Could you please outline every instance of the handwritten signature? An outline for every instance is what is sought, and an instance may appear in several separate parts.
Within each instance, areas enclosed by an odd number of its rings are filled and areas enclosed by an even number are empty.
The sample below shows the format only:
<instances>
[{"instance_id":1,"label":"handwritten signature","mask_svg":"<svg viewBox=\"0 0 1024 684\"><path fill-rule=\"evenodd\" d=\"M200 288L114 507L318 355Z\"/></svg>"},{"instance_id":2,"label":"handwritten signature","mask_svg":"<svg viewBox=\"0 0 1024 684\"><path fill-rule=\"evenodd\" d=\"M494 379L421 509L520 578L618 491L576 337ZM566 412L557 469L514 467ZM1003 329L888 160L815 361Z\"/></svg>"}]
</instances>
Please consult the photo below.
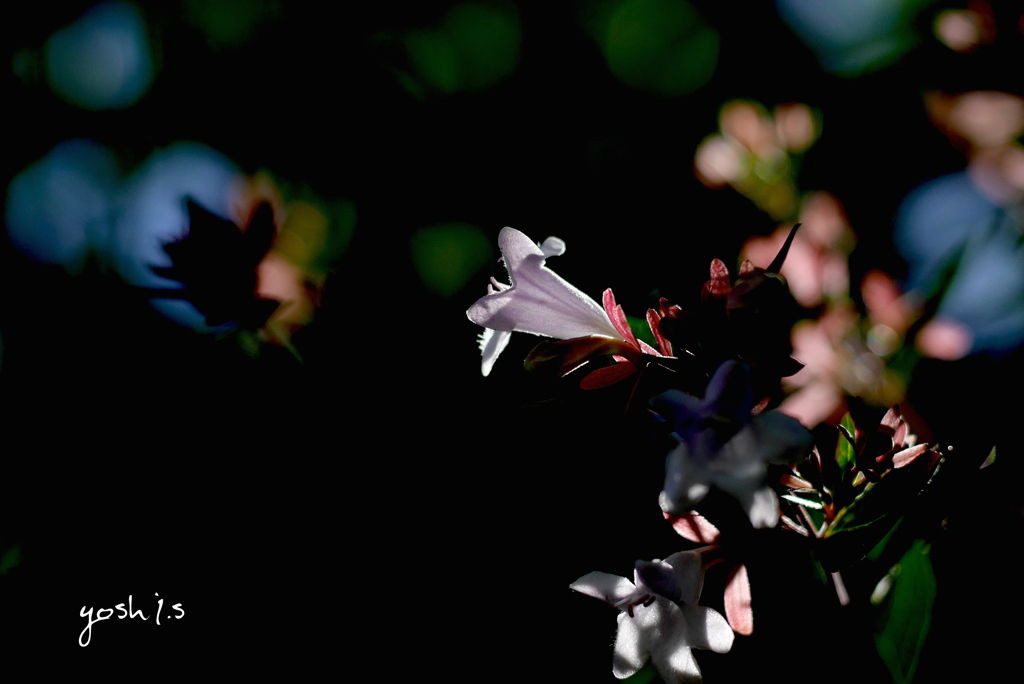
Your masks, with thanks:
<instances>
[{"instance_id":1,"label":"handwritten signature","mask_svg":"<svg viewBox=\"0 0 1024 684\"><path fill-rule=\"evenodd\" d=\"M144 621L149 619L141 610L133 608L133 596L129 595L126 609L124 603L120 603L112 608L100 608L95 610L95 616L93 608L81 607L80 617L87 618L88 623L79 636L79 645L86 648L91 642L93 625L101 621L110 619L114 614L115 609L122 612L118 619L131 619L140 618ZM171 608L179 613L168 617L181 620L185 613L181 603L176 603ZM160 617L164 602L162 598L158 600L155 617L157 625L160 625ZM159 598L159 593L155 591L155 596Z\"/></svg>"}]
</instances>

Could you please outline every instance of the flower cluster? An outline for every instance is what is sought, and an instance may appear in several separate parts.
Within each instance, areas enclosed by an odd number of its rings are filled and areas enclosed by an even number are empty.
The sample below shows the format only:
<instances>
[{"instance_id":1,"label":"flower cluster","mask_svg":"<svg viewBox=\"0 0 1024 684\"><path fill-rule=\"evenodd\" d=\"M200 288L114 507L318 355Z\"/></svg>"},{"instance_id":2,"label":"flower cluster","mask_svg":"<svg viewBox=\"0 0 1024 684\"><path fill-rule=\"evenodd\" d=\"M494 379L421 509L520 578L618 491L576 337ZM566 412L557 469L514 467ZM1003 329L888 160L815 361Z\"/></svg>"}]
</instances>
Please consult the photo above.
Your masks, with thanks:
<instances>
[{"instance_id":1,"label":"flower cluster","mask_svg":"<svg viewBox=\"0 0 1024 684\"><path fill-rule=\"evenodd\" d=\"M698 303L683 306L662 298L646 314L654 346L639 339L609 288L599 303L547 268L547 259L565 252L565 242L552 236L539 245L512 227L501 230L499 241L510 284L492 280L486 295L468 309L468 319L486 328L481 340L485 376L514 331L546 337L528 354L525 365L597 393L635 375L627 408L655 442L668 440L663 488L657 496L664 517L683 538L702 546L677 552L664 560L636 561L633 581L603 572L589 572L570 585L573 590L602 600L619 610L612 674L620 678L633 676L649 659L662 678L670 682L701 681L693 648L728 653L736 635L753 633L753 606L746 541L759 531L778 527L803 538L823 569L831 573L841 600L848 600L838 571L859 560L892 528L900 513L933 477L943 457L936 447L916 443L897 407L874 419L866 408L817 440L799 420L778 409L784 397L782 379L797 372L803 365L793 358L789 337L793 299L780 271L800 224L795 225L767 268L744 262L734 282L722 260L713 260ZM701 606L704 572L714 567L723 574L724 593ZM652 366L667 370L657 383L639 383L644 371Z\"/></svg>"}]
</instances>

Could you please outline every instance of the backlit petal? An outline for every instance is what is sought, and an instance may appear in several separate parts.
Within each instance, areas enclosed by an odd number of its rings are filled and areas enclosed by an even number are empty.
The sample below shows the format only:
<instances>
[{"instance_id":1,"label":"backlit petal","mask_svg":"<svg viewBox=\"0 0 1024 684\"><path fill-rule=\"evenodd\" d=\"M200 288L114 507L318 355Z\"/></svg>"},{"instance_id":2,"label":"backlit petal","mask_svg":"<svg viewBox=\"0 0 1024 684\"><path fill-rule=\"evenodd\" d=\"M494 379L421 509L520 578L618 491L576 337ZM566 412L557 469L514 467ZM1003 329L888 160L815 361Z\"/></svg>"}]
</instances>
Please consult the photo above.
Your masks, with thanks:
<instances>
[{"instance_id":1,"label":"backlit petal","mask_svg":"<svg viewBox=\"0 0 1024 684\"><path fill-rule=\"evenodd\" d=\"M570 589L606 602L612 605L625 599L634 593L635 587L633 583L623 577L601 572L592 572L580 578L570 585Z\"/></svg>"},{"instance_id":2,"label":"backlit petal","mask_svg":"<svg viewBox=\"0 0 1024 684\"><path fill-rule=\"evenodd\" d=\"M497 330L525 332L562 339L596 335L617 338L621 337L599 304L546 267L546 254L524 234L511 228L504 228L499 236L499 243L512 284L509 289L487 295L471 306L467 313L469 319L479 325ZM544 243L550 252L555 252L550 239Z\"/></svg>"},{"instance_id":3,"label":"backlit petal","mask_svg":"<svg viewBox=\"0 0 1024 684\"><path fill-rule=\"evenodd\" d=\"M496 331L492 329L485 329L479 338L482 355L482 375L487 376L490 372L496 359L508 344L511 333L504 331Z\"/></svg>"},{"instance_id":4,"label":"backlit petal","mask_svg":"<svg viewBox=\"0 0 1024 684\"><path fill-rule=\"evenodd\" d=\"M710 650L719 653L726 653L730 651L734 641L734 633L725 618L715 610L705 607L682 604L680 608L687 627L687 641L692 647Z\"/></svg>"},{"instance_id":5,"label":"backlit petal","mask_svg":"<svg viewBox=\"0 0 1024 684\"><path fill-rule=\"evenodd\" d=\"M745 565L741 564L733 569L725 589L724 596L726 615L734 632L744 635L750 635L753 631L753 618L750 583Z\"/></svg>"},{"instance_id":6,"label":"backlit petal","mask_svg":"<svg viewBox=\"0 0 1024 684\"><path fill-rule=\"evenodd\" d=\"M621 680L633 675L641 668L648 658L648 651L642 641L642 631L636 617L631 617L624 612L618 615L618 627L613 658L613 675ZM648 608L638 607L637 611L638 615L648 611Z\"/></svg>"}]
</instances>

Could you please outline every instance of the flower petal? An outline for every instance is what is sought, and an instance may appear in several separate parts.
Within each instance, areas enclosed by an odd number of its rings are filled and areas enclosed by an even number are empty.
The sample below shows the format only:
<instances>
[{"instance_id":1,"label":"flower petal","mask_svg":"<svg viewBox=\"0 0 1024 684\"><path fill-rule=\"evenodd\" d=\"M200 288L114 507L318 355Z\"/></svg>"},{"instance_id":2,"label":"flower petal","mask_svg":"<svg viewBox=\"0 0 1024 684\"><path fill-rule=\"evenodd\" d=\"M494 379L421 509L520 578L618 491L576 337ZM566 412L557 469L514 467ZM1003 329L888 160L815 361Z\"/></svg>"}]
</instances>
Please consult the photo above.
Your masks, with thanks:
<instances>
[{"instance_id":1,"label":"flower petal","mask_svg":"<svg viewBox=\"0 0 1024 684\"><path fill-rule=\"evenodd\" d=\"M746 566L741 564L734 568L730 575L724 594L726 616L734 632L744 635L750 635L753 631L753 620L751 592Z\"/></svg>"},{"instance_id":2,"label":"flower petal","mask_svg":"<svg viewBox=\"0 0 1024 684\"><path fill-rule=\"evenodd\" d=\"M635 590L634 584L624 577L596 571L587 574L570 584L570 589L613 605L631 596Z\"/></svg>"},{"instance_id":3,"label":"flower petal","mask_svg":"<svg viewBox=\"0 0 1024 684\"><path fill-rule=\"evenodd\" d=\"M639 345L625 315L621 305L617 305L611 288L607 288L603 294L603 301L604 310L607 314L612 324L620 336L629 343L639 348Z\"/></svg>"},{"instance_id":4,"label":"flower petal","mask_svg":"<svg viewBox=\"0 0 1024 684\"><path fill-rule=\"evenodd\" d=\"M719 259L716 258L712 260L710 267L710 275L711 279L704 284L702 292L710 295L717 296L726 295L732 288L729 271L726 265Z\"/></svg>"},{"instance_id":5,"label":"flower petal","mask_svg":"<svg viewBox=\"0 0 1024 684\"><path fill-rule=\"evenodd\" d=\"M621 680L634 675L644 664L648 658L648 650L643 638L643 629L639 620L641 615L650 616L650 611L657 603L649 607L640 606L636 610L635 617L631 617L625 612L620 613L618 617L618 627L613 657L613 675Z\"/></svg>"},{"instance_id":6,"label":"flower petal","mask_svg":"<svg viewBox=\"0 0 1024 684\"><path fill-rule=\"evenodd\" d=\"M742 507L747 514L754 528L772 528L777 524L780 514L778 499L776 493L768 486L749 492L730 491L739 501Z\"/></svg>"},{"instance_id":7,"label":"flower petal","mask_svg":"<svg viewBox=\"0 0 1024 684\"><path fill-rule=\"evenodd\" d=\"M512 333L505 331L496 331L492 329L485 328L484 332L479 336L479 341L482 354L482 372L483 376L488 376L497 358L507 345L510 337Z\"/></svg>"},{"instance_id":8,"label":"flower petal","mask_svg":"<svg viewBox=\"0 0 1024 684\"><path fill-rule=\"evenodd\" d=\"M663 317L661 313L650 307L647 313L647 320L650 328L659 346L660 350L663 355L669 356L673 356L673 349L671 343L661 332L660 325L660 321Z\"/></svg>"},{"instance_id":9,"label":"flower petal","mask_svg":"<svg viewBox=\"0 0 1024 684\"><path fill-rule=\"evenodd\" d=\"M707 648L709 640L707 632L708 614L719 615L710 609L682 604L677 604L659 598L647 611L658 610L656 627L643 631L642 638L660 676L667 682L701 682L700 670L692 653L692 647ZM718 625L713 625L717 643L721 642ZM726 623L726 630L731 638L732 633ZM725 625L724 618L717 617Z\"/></svg>"},{"instance_id":10,"label":"flower petal","mask_svg":"<svg viewBox=\"0 0 1024 684\"><path fill-rule=\"evenodd\" d=\"M921 444L900 451L893 456L893 467L897 469L902 468L913 462L927 450L927 444Z\"/></svg>"},{"instance_id":11,"label":"flower petal","mask_svg":"<svg viewBox=\"0 0 1024 684\"><path fill-rule=\"evenodd\" d=\"M701 594L704 572L703 557L699 550L678 552L669 556L662 562L671 566L678 597L669 597L677 601L696 605Z\"/></svg>"},{"instance_id":12,"label":"flower petal","mask_svg":"<svg viewBox=\"0 0 1024 684\"><path fill-rule=\"evenodd\" d=\"M709 408L713 407L716 414L724 416L731 420L745 421L749 416L754 403L749 381L749 371L746 365L737 361L731 360L725 362L718 367L708 384L703 401L704 405Z\"/></svg>"},{"instance_id":13,"label":"flower petal","mask_svg":"<svg viewBox=\"0 0 1024 684\"><path fill-rule=\"evenodd\" d=\"M777 410L772 410L752 418L751 425L755 432L754 438L758 445L757 451L762 462L780 465L796 464L805 460L813 445L813 436L798 420Z\"/></svg>"},{"instance_id":14,"label":"flower petal","mask_svg":"<svg viewBox=\"0 0 1024 684\"><path fill-rule=\"evenodd\" d=\"M675 531L688 540L704 544L710 544L716 542L720 535L719 530L702 516L694 511L677 516L667 513L663 513L664 517L669 521Z\"/></svg>"},{"instance_id":15,"label":"flower petal","mask_svg":"<svg viewBox=\"0 0 1024 684\"><path fill-rule=\"evenodd\" d=\"M628 361L624 361L613 365L600 368L595 370L584 377L580 382L581 389L588 390L598 389L607 387L631 376L637 372L637 367Z\"/></svg>"},{"instance_id":16,"label":"flower petal","mask_svg":"<svg viewBox=\"0 0 1024 684\"><path fill-rule=\"evenodd\" d=\"M713 651L717 653L726 653L730 651L734 641L734 633L729 624L721 614L710 608L685 604L681 604L680 608L687 628L687 640L690 646Z\"/></svg>"},{"instance_id":17,"label":"flower petal","mask_svg":"<svg viewBox=\"0 0 1024 684\"><path fill-rule=\"evenodd\" d=\"M624 341L605 337L590 336L556 341L543 341L534 347L523 364L528 371L545 370L563 376L595 357L615 355L626 355L639 361L639 354Z\"/></svg>"},{"instance_id":18,"label":"flower petal","mask_svg":"<svg viewBox=\"0 0 1024 684\"><path fill-rule=\"evenodd\" d=\"M677 389L671 389L652 398L649 403L654 411L673 424L673 430L680 435L684 435L695 425L699 422L703 405L702 401L696 397L685 393Z\"/></svg>"},{"instance_id":19,"label":"flower petal","mask_svg":"<svg viewBox=\"0 0 1024 684\"><path fill-rule=\"evenodd\" d=\"M502 331L517 331L564 339L594 335L621 338L601 307L591 298L564 280L545 266L546 254L524 234L511 228L504 228L499 235L499 243L512 284L511 288L484 296L470 307L466 315L473 322L484 327Z\"/></svg>"},{"instance_id":20,"label":"flower petal","mask_svg":"<svg viewBox=\"0 0 1024 684\"><path fill-rule=\"evenodd\" d=\"M566 245L564 241L556 237L549 237L540 245L540 249L546 258L547 257L557 256L564 253L566 249Z\"/></svg>"},{"instance_id":21,"label":"flower petal","mask_svg":"<svg viewBox=\"0 0 1024 684\"><path fill-rule=\"evenodd\" d=\"M502 254L502 258L509 273L520 268L526 259L530 257L542 257L553 256L565 251L565 243L555 238L549 238L544 242L548 249L548 253L522 232L510 227L505 227L500 231L498 239L499 247ZM558 246L556 240L561 243L561 252L550 248Z\"/></svg>"},{"instance_id":22,"label":"flower petal","mask_svg":"<svg viewBox=\"0 0 1024 684\"><path fill-rule=\"evenodd\" d=\"M689 510L703 499L709 490L707 473L704 468L694 463L685 442L684 442L679 444L667 459L664 489L659 500L663 511L672 514L680 514Z\"/></svg>"}]
</instances>

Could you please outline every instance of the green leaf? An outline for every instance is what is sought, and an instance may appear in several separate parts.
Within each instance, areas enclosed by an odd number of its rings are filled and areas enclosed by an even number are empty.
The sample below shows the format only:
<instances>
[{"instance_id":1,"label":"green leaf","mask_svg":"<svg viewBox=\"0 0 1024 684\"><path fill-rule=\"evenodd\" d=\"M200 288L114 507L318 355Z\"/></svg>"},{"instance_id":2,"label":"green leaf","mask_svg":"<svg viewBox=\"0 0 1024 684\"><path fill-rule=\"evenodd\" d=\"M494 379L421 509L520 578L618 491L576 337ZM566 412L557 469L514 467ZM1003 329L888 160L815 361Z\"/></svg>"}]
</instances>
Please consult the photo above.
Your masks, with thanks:
<instances>
[{"instance_id":1,"label":"green leaf","mask_svg":"<svg viewBox=\"0 0 1024 684\"><path fill-rule=\"evenodd\" d=\"M866 556L890 530L899 519L898 513L890 513L862 524L839 528L830 526L826 531L824 537L819 541L815 550L815 556L828 571L833 572L849 567Z\"/></svg>"},{"instance_id":2,"label":"green leaf","mask_svg":"<svg viewBox=\"0 0 1024 684\"><path fill-rule=\"evenodd\" d=\"M851 415L847 412L843 417L841 423L841 427L847 431L845 435L841 429L836 449L836 461L840 468L845 473L849 464L855 461L856 457L854 446L847 437L855 438L856 434L856 428Z\"/></svg>"},{"instance_id":3,"label":"green leaf","mask_svg":"<svg viewBox=\"0 0 1024 684\"><path fill-rule=\"evenodd\" d=\"M889 592L884 611L877 622L875 640L878 652L888 668L896 684L908 684L912 681L930 626L932 610L936 594L936 581L928 553L928 545L922 540L917 540L898 563L898 572L893 572L893 586Z\"/></svg>"},{"instance_id":4,"label":"green leaf","mask_svg":"<svg viewBox=\"0 0 1024 684\"><path fill-rule=\"evenodd\" d=\"M786 494L780 497L784 499L805 507L806 508L816 510L821 510L823 507L821 503L808 499L793 495Z\"/></svg>"},{"instance_id":5,"label":"green leaf","mask_svg":"<svg viewBox=\"0 0 1024 684\"><path fill-rule=\"evenodd\" d=\"M994 463L996 459L996 448L994 445L993 447L988 455L985 460L979 468L980 469L986 468Z\"/></svg>"},{"instance_id":6,"label":"green leaf","mask_svg":"<svg viewBox=\"0 0 1024 684\"><path fill-rule=\"evenodd\" d=\"M901 517L875 546L871 551L866 554L865 559L871 561L875 561L880 559L887 546L893 537L903 520Z\"/></svg>"}]
</instances>

